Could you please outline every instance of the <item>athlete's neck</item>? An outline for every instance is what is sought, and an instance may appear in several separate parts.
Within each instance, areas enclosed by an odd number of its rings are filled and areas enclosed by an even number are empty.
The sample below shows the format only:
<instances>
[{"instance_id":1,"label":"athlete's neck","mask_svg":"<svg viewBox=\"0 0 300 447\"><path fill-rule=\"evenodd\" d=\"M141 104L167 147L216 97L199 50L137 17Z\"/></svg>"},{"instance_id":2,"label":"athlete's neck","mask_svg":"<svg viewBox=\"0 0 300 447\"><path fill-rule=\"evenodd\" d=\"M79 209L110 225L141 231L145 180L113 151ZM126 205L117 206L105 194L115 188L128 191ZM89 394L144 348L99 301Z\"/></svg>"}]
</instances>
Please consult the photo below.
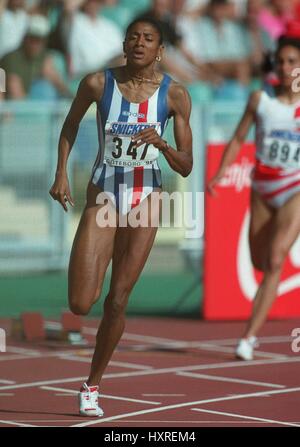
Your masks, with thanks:
<instances>
[{"instance_id":1,"label":"athlete's neck","mask_svg":"<svg viewBox=\"0 0 300 447\"><path fill-rule=\"evenodd\" d=\"M286 87L282 86L280 86L277 91L277 96L282 98L286 99L287 103L294 103L300 100L300 92L293 92L291 86Z\"/></svg>"},{"instance_id":2,"label":"athlete's neck","mask_svg":"<svg viewBox=\"0 0 300 447\"><path fill-rule=\"evenodd\" d=\"M157 75L154 69L154 65L152 64L149 66L144 67L140 68L138 67L134 67L128 64L125 67L125 71L127 79L130 80L136 80L142 82L150 82L157 83L158 79Z\"/></svg>"}]
</instances>

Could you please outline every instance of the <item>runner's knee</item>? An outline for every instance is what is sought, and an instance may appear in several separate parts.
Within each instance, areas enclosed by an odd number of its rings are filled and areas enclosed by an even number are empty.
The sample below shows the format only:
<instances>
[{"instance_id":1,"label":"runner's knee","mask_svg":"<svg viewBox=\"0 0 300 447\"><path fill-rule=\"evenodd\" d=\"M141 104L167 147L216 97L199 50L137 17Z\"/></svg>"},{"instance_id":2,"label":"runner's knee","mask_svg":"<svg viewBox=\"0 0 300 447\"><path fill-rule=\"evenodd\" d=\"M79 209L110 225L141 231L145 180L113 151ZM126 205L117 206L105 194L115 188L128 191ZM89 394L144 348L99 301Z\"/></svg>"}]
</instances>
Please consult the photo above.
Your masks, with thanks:
<instances>
[{"instance_id":1,"label":"runner's knee","mask_svg":"<svg viewBox=\"0 0 300 447\"><path fill-rule=\"evenodd\" d=\"M70 301L69 305L70 309L74 314L83 316L88 315L92 306L92 304L83 302L74 301Z\"/></svg>"},{"instance_id":2,"label":"runner's knee","mask_svg":"<svg viewBox=\"0 0 300 447\"><path fill-rule=\"evenodd\" d=\"M98 299L101 293L102 284L97 287L97 289L91 293L89 292L74 292L74 290L69 290L69 305L70 309L74 314L79 315L87 315L92 307Z\"/></svg>"},{"instance_id":3,"label":"runner's knee","mask_svg":"<svg viewBox=\"0 0 300 447\"><path fill-rule=\"evenodd\" d=\"M283 245L276 245L272 247L271 248L270 253L268 257L268 261L267 266L268 270L272 272L275 272L281 269L287 255L288 251Z\"/></svg>"},{"instance_id":4,"label":"runner's knee","mask_svg":"<svg viewBox=\"0 0 300 447\"><path fill-rule=\"evenodd\" d=\"M112 318L118 318L125 314L127 304L130 292L133 287L125 286L119 287L112 292L109 293L105 300L104 305L104 312Z\"/></svg>"},{"instance_id":5,"label":"runner's knee","mask_svg":"<svg viewBox=\"0 0 300 447\"><path fill-rule=\"evenodd\" d=\"M69 294L69 305L70 309L74 314L79 315L87 315L95 301L94 301L88 297L82 296L84 295L79 295Z\"/></svg>"}]
</instances>

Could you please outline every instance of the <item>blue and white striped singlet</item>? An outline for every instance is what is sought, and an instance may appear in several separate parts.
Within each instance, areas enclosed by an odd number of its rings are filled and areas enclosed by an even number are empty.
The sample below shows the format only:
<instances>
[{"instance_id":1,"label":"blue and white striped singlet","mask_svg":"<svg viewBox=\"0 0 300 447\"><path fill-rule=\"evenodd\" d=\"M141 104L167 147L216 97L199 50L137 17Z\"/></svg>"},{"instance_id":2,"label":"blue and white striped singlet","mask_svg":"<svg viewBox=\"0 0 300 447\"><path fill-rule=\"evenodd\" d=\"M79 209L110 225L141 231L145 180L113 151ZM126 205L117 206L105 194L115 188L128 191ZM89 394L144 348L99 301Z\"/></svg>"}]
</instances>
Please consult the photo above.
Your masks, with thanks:
<instances>
[{"instance_id":1,"label":"blue and white striped singlet","mask_svg":"<svg viewBox=\"0 0 300 447\"><path fill-rule=\"evenodd\" d=\"M169 113L167 102L168 91L171 79L168 75L164 74L163 79L158 89L144 103L136 103L130 102L124 98L113 75L112 71L108 69L105 73L105 85L103 95L97 106L97 121L99 145L99 151L92 172L91 181L103 191L113 194L114 204L117 210L123 214L128 212L142 201L156 188L161 188L161 172L157 160L160 151L152 145L143 145L135 149L131 141L131 137L145 128L155 127L161 137L168 123ZM122 200L120 185L126 185L127 200Z\"/></svg>"}]
</instances>

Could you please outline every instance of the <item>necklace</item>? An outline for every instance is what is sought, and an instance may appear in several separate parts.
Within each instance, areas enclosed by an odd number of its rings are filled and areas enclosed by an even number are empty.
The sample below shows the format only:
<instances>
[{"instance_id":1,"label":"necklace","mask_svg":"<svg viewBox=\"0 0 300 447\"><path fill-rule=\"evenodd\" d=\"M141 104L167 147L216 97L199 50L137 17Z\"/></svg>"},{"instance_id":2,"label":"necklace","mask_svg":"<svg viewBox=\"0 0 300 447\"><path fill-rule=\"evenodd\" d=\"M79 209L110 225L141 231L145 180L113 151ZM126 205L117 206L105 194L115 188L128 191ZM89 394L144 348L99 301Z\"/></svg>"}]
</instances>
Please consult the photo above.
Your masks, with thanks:
<instances>
[{"instance_id":1,"label":"necklace","mask_svg":"<svg viewBox=\"0 0 300 447\"><path fill-rule=\"evenodd\" d=\"M154 73L155 79L151 78L153 79L146 78L142 76L136 75L132 75L131 78L133 80L137 80L139 83L139 87L143 82L152 83L158 85L160 84L160 79L159 81L156 75L154 71Z\"/></svg>"}]
</instances>

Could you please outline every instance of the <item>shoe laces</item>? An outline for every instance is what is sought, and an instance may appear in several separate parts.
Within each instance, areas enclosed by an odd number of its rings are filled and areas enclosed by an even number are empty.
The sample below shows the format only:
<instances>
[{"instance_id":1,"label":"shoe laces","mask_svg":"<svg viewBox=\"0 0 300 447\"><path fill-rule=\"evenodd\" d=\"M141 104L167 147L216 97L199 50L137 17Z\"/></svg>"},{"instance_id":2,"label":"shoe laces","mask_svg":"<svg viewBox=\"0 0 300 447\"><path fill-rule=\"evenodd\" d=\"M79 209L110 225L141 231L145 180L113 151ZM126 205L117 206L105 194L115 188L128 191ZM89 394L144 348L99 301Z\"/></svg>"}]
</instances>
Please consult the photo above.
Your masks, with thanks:
<instances>
[{"instance_id":1,"label":"shoe laces","mask_svg":"<svg viewBox=\"0 0 300 447\"><path fill-rule=\"evenodd\" d=\"M249 337L246 339L250 344L253 348L257 348L259 345L259 343L256 337L254 336L250 336L252 337Z\"/></svg>"},{"instance_id":2,"label":"shoe laces","mask_svg":"<svg viewBox=\"0 0 300 447\"><path fill-rule=\"evenodd\" d=\"M96 389L96 391L91 391L91 390L89 386L85 383L83 384L84 392L86 395L86 400L88 400L98 406L98 398L99 394L98 391L98 387L95 387ZM91 388L95 388L93 387L91 387Z\"/></svg>"}]
</instances>

